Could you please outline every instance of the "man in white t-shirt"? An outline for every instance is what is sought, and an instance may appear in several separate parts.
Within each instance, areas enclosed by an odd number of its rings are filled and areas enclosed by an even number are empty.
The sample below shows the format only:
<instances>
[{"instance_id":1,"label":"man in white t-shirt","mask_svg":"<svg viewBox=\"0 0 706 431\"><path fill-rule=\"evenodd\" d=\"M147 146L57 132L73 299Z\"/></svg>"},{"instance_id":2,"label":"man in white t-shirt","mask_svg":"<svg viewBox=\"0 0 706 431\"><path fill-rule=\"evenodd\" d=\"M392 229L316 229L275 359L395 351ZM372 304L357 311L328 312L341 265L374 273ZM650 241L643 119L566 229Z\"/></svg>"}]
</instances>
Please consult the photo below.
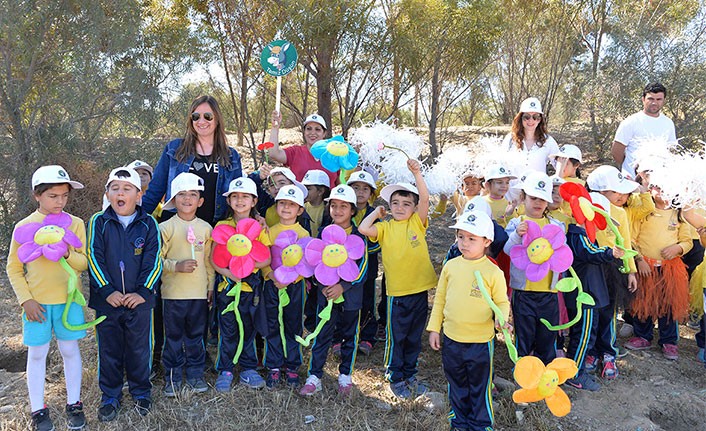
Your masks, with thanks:
<instances>
[{"instance_id":1,"label":"man in white t-shirt","mask_svg":"<svg viewBox=\"0 0 706 431\"><path fill-rule=\"evenodd\" d=\"M675 126L672 120L660 112L664 104L666 96L666 89L661 83L651 83L644 88L642 96L643 110L628 117L621 122L618 128L612 145L611 154L618 165L622 165L622 174L634 179L636 175L635 170L635 152L642 141L652 138L662 138L669 142L676 142Z\"/></svg>"}]
</instances>

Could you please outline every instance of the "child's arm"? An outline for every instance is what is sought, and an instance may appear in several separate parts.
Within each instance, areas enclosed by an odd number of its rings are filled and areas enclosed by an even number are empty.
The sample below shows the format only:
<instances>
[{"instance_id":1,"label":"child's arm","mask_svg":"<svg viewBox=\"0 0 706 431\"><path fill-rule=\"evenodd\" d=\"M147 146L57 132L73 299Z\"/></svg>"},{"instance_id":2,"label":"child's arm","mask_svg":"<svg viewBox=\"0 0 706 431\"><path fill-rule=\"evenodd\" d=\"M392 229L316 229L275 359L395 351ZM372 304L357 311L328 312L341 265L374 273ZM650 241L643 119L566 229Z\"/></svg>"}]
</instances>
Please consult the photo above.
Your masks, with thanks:
<instances>
[{"instance_id":1,"label":"child's arm","mask_svg":"<svg viewBox=\"0 0 706 431\"><path fill-rule=\"evenodd\" d=\"M416 185L419 192L418 214L425 226L428 224L427 218L429 213L429 193L421 173L421 164L415 160L409 159L407 162L407 166L414 176Z\"/></svg>"},{"instance_id":2,"label":"child's arm","mask_svg":"<svg viewBox=\"0 0 706 431\"><path fill-rule=\"evenodd\" d=\"M510 329L509 319L510 305L507 294L507 285L502 271L495 271L490 279L486 281L485 276L483 277L486 282L486 286L489 286L489 293L492 299L501 311L503 315L503 318L505 323L502 327L506 329ZM500 328L498 316L495 317L496 325Z\"/></svg>"},{"instance_id":3,"label":"child's arm","mask_svg":"<svg viewBox=\"0 0 706 431\"><path fill-rule=\"evenodd\" d=\"M107 275L108 272L104 252L105 248L104 239L102 233L102 226L99 226L100 216L103 213L96 213L91 218L88 225L87 244L87 256L89 264L89 276L96 282L98 292L111 306L116 307L122 305L123 295L115 289Z\"/></svg>"},{"instance_id":4,"label":"child's arm","mask_svg":"<svg viewBox=\"0 0 706 431\"><path fill-rule=\"evenodd\" d=\"M678 237L678 243L664 248L661 252L661 256L665 259L670 260L683 255L689 252L693 246L693 241L691 237L690 227L686 222L679 222Z\"/></svg>"},{"instance_id":5,"label":"child's arm","mask_svg":"<svg viewBox=\"0 0 706 431\"><path fill-rule=\"evenodd\" d=\"M445 305L448 280L447 266L444 267L441 272L434 297L434 301L428 324L426 330L430 332L429 341L431 348L438 351L441 346L440 339L440 334L443 321L443 312Z\"/></svg>"},{"instance_id":6,"label":"child's arm","mask_svg":"<svg viewBox=\"0 0 706 431\"><path fill-rule=\"evenodd\" d=\"M522 222L520 218L513 218L508 224L505 230L508 236L508 239L503 248L503 250L509 257L511 248L516 245L522 243L522 236L526 233L527 229L527 222Z\"/></svg>"},{"instance_id":7,"label":"child's arm","mask_svg":"<svg viewBox=\"0 0 706 431\"><path fill-rule=\"evenodd\" d=\"M207 288L209 299L209 303L212 296L214 287L215 279L215 267L212 263L212 258L213 242L211 238L210 231L206 238L204 245L204 253L205 267L207 274Z\"/></svg>"},{"instance_id":8,"label":"child's arm","mask_svg":"<svg viewBox=\"0 0 706 431\"><path fill-rule=\"evenodd\" d=\"M150 225L146 236L141 267L136 282L137 291L129 294L125 295L124 305L130 308L133 308L149 299L154 293L154 289L157 283L160 278L163 267L161 256L161 237L158 226L155 220L150 216L148 222Z\"/></svg>"},{"instance_id":9,"label":"child's arm","mask_svg":"<svg viewBox=\"0 0 706 431\"><path fill-rule=\"evenodd\" d=\"M279 143L278 134L279 136L279 127L281 123L282 117L281 112L273 111L272 116L272 122L269 140L275 145L268 150L270 158L283 164L287 164L287 156L284 150L280 148Z\"/></svg>"},{"instance_id":10,"label":"child's arm","mask_svg":"<svg viewBox=\"0 0 706 431\"><path fill-rule=\"evenodd\" d=\"M592 244L585 234L574 234L570 233L567 237L567 243L572 251L574 258L574 262L583 262L591 264L600 264L610 262L624 254L620 249L614 248L619 251L614 253L614 249L607 247L600 247Z\"/></svg>"},{"instance_id":11,"label":"child's arm","mask_svg":"<svg viewBox=\"0 0 706 431\"><path fill-rule=\"evenodd\" d=\"M629 196L628 201L628 207L629 221L632 222L643 219L655 211L655 204L650 193L648 192L638 194L634 193Z\"/></svg>"},{"instance_id":12,"label":"child's arm","mask_svg":"<svg viewBox=\"0 0 706 431\"><path fill-rule=\"evenodd\" d=\"M75 248L72 246L68 246L68 257L66 257L66 262L75 270L79 273L85 271L88 266L88 262L86 254L86 230L82 220L78 220L72 224L70 228L78 237L82 244L81 248Z\"/></svg>"},{"instance_id":13,"label":"child's arm","mask_svg":"<svg viewBox=\"0 0 706 431\"><path fill-rule=\"evenodd\" d=\"M11 242L9 254L7 260L6 270L12 286L19 303L22 307L28 321L42 322L43 323L46 319L45 315L46 311L33 297L29 289L29 285L25 277L24 264L17 258L17 251L19 244L14 239L14 233Z\"/></svg>"},{"instance_id":14,"label":"child's arm","mask_svg":"<svg viewBox=\"0 0 706 431\"><path fill-rule=\"evenodd\" d=\"M378 231L374 224L377 219L382 219L386 216L387 212L383 206L378 206L375 210L370 213L367 217L365 217L358 227L358 231L362 234L368 237L373 238L377 238L378 235Z\"/></svg>"},{"instance_id":15,"label":"child's arm","mask_svg":"<svg viewBox=\"0 0 706 431\"><path fill-rule=\"evenodd\" d=\"M448 200L447 196L442 194L438 203L434 209L429 215L430 219L434 219L439 217L445 214L447 208Z\"/></svg>"}]
</instances>

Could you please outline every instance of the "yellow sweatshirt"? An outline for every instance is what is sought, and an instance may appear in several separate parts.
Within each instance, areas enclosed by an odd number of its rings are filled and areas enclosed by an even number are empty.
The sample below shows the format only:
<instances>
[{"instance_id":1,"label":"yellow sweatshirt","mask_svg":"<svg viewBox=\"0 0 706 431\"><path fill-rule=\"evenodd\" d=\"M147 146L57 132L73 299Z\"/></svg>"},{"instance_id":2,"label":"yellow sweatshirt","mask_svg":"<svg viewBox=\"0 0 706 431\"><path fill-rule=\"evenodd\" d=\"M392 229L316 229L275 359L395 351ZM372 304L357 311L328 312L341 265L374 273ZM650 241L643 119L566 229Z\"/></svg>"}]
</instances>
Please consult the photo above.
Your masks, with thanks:
<instances>
[{"instance_id":1,"label":"yellow sweatshirt","mask_svg":"<svg viewBox=\"0 0 706 431\"><path fill-rule=\"evenodd\" d=\"M482 343L490 341L495 335L493 311L484 299L479 289L474 272L480 271L487 291L493 300L502 312L506 322L509 317L510 305L508 299L505 279L502 271L485 256L477 260L469 260L461 256L448 261L443 267L437 287L433 306L427 328L430 332L439 332L442 326L445 335L457 342L470 343Z\"/></svg>"},{"instance_id":2,"label":"yellow sweatshirt","mask_svg":"<svg viewBox=\"0 0 706 431\"><path fill-rule=\"evenodd\" d=\"M677 210L673 209L655 209L650 215L635 224L637 228L634 233L634 240L638 252L643 256L656 260L662 260L661 251L665 248L674 244L680 245L683 251L682 255L687 253L693 247L693 243L688 223L679 220L677 216Z\"/></svg>"},{"instance_id":3,"label":"yellow sweatshirt","mask_svg":"<svg viewBox=\"0 0 706 431\"><path fill-rule=\"evenodd\" d=\"M490 206L492 213L492 217L497 223L503 227L506 227L508 220L505 216L505 212L509 203L505 198L497 199L492 198L489 194L484 197L486 201Z\"/></svg>"},{"instance_id":4,"label":"yellow sweatshirt","mask_svg":"<svg viewBox=\"0 0 706 431\"><path fill-rule=\"evenodd\" d=\"M42 256L25 264L19 261L17 253L20 244L15 241L13 235L7 260L6 269L9 279L20 305L30 299L34 299L41 304L48 305L66 303L69 276L59 263L51 261ZM83 245L80 249L68 246L70 252L66 262L77 272L77 276L87 269L86 242L86 232L84 223L79 217L71 216L72 222L69 228L81 241ZM46 215L36 211L16 224L15 229L29 223L41 223Z\"/></svg>"},{"instance_id":5,"label":"yellow sweatshirt","mask_svg":"<svg viewBox=\"0 0 706 431\"><path fill-rule=\"evenodd\" d=\"M211 236L212 228L208 223L198 218L191 221L182 220L178 214L159 224L159 227L163 242L162 247L163 267L161 292L163 299L206 299L208 291L213 290L215 272L211 264L212 241ZM194 254L197 266L193 273L176 272L176 263L192 258L191 245L187 240L187 234L189 226L193 229L196 239L194 243Z\"/></svg>"}]
</instances>

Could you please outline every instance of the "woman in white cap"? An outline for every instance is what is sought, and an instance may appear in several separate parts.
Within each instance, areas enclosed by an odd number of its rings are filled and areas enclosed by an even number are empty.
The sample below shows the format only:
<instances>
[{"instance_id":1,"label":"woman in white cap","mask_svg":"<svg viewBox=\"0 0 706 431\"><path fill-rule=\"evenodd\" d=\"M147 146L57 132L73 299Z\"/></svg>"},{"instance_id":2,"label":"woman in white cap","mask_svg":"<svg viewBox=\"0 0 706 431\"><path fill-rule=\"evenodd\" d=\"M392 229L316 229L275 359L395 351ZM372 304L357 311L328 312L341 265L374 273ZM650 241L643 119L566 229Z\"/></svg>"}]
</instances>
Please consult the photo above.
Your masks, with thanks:
<instances>
[{"instance_id":1,"label":"woman in white cap","mask_svg":"<svg viewBox=\"0 0 706 431\"><path fill-rule=\"evenodd\" d=\"M503 142L503 148L511 149L516 148L527 154L527 167L531 169L545 173L547 164L550 160L550 156L559 152L558 143L547 132L546 120L543 114L541 103L537 98L531 97L524 100L520 107L520 111L514 118L511 132L507 134Z\"/></svg>"},{"instance_id":2,"label":"woman in white cap","mask_svg":"<svg viewBox=\"0 0 706 431\"><path fill-rule=\"evenodd\" d=\"M290 168L294 173L298 181L302 181L306 173L310 170L323 170L329 176L331 185L338 185L338 180L337 173L326 170L319 161L314 158L310 151L313 144L320 140L324 139L327 129L326 121L320 115L316 114L309 115L302 124L302 128L304 145L293 145L286 148L281 148L279 142L279 127L281 123L282 117L281 113L274 111L272 115L272 126L270 134L270 141L274 146L268 150L270 158Z\"/></svg>"}]
</instances>

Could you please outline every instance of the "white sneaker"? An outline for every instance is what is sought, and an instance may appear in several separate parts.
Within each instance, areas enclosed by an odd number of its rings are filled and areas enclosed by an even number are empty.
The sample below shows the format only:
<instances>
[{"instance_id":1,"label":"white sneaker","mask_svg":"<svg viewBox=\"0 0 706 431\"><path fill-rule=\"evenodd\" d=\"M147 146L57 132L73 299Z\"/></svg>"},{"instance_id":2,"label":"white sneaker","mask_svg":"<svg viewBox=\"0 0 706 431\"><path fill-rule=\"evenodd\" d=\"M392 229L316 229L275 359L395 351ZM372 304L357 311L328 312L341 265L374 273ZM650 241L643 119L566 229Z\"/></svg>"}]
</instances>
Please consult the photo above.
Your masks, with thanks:
<instances>
[{"instance_id":1,"label":"white sneaker","mask_svg":"<svg viewBox=\"0 0 706 431\"><path fill-rule=\"evenodd\" d=\"M632 324L624 323L623 324L620 329L619 334L620 338L628 338L633 337L634 333Z\"/></svg>"},{"instance_id":2,"label":"white sneaker","mask_svg":"<svg viewBox=\"0 0 706 431\"><path fill-rule=\"evenodd\" d=\"M310 375L307 379L304 385L300 391L300 395L305 395L309 396L321 391L322 389L321 381L318 377L314 375Z\"/></svg>"},{"instance_id":3,"label":"white sneaker","mask_svg":"<svg viewBox=\"0 0 706 431\"><path fill-rule=\"evenodd\" d=\"M343 397L347 397L350 393L353 385L352 380L350 375L340 374L338 379L339 383L339 394Z\"/></svg>"}]
</instances>

